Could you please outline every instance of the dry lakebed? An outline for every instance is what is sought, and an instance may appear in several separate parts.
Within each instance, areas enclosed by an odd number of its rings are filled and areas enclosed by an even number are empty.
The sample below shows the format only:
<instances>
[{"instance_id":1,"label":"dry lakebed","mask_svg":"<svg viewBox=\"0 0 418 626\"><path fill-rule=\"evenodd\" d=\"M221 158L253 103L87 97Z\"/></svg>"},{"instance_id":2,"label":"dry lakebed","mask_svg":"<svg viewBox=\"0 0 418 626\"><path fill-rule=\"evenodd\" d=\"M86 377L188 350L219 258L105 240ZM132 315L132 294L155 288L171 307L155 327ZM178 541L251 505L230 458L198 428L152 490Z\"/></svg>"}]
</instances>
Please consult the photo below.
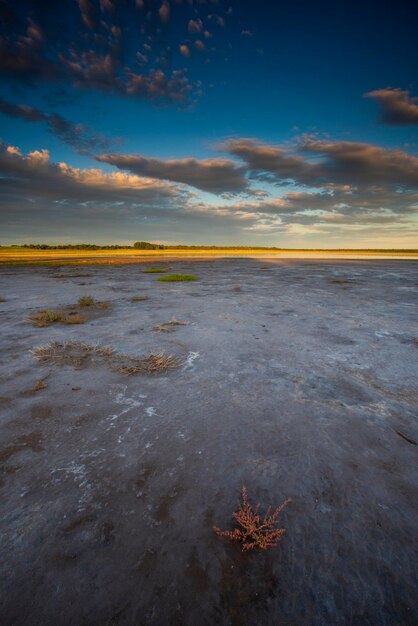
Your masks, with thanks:
<instances>
[{"instance_id":1,"label":"dry lakebed","mask_svg":"<svg viewBox=\"0 0 418 626\"><path fill-rule=\"evenodd\" d=\"M411 260L235 259L165 259L126 265L0 266L1 325L0 472L1 547L0 623L4 626L184 625L188 626L367 625L398 626L417 624L418 438L418 262ZM277 548L242 552L238 544L213 532L213 526L230 529L244 483L253 504L261 503L261 511L292 498L278 519L286 531ZM195 275L196 281L174 282L158 280L170 274Z\"/></svg>"}]
</instances>

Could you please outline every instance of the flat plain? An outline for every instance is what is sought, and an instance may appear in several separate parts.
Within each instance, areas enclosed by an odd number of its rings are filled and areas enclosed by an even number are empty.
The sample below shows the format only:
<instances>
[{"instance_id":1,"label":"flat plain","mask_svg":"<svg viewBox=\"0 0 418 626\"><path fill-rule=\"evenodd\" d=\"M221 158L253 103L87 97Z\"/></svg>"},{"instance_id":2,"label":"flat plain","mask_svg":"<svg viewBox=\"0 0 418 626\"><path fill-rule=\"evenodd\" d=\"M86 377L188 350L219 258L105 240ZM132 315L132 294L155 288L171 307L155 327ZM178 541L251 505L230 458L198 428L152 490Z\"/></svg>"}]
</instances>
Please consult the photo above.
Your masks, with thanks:
<instances>
[{"instance_id":1,"label":"flat plain","mask_svg":"<svg viewBox=\"0 0 418 626\"><path fill-rule=\"evenodd\" d=\"M418 407L418 264L415 260L245 259L157 259L129 264L26 266L7 265L0 268L1 353L0 488L2 543L0 602L1 623L7 625L252 625L410 625L418 623L416 596L418 573L414 544L418 529L417 411ZM292 499L279 518L287 532L276 549L243 553L239 545L215 534L213 526L230 528L243 483L253 504L278 506L287 496ZM155 373L118 369L114 355L140 360L150 353L172 356L177 366ZM33 325L32 315L44 311L65 311L66 320L79 313L82 322ZM163 282L158 278L168 274L195 275L196 282ZM55 358L36 359L36 347L53 345ZM165 272L143 272L152 266Z\"/></svg>"}]
</instances>

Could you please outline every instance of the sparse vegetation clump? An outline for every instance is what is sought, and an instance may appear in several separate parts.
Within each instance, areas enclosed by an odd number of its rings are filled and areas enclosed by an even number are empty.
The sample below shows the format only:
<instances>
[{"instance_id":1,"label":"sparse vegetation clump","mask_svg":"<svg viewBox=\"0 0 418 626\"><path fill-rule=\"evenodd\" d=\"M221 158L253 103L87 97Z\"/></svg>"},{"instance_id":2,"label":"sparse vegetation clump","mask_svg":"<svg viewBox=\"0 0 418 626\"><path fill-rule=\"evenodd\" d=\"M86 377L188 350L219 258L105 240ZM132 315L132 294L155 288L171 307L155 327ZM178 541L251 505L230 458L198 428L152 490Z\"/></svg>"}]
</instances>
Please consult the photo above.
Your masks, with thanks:
<instances>
[{"instance_id":1,"label":"sparse vegetation clump","mask_svg":"<svg viewBox=\"0 0 418 626\"><path fill-rule=\"evenodd\" d=\"M30 351L39 362L44 365L71 365L75 367L79 367L95 358L111 357L115 351L110 347L101 347L97 345L90 345L83 342L71 341L66 343L54 342L44 345L39 346Z\"/></svg>"},{"instance_id":2,"label":"sparse vegetation clump","mask_svg":"<svg viewBox=\"0 0 418 626\"><path fill-rule=\"evenodd\" d=\"M37 392L39 391L47 388L47 384L44 382L47 377L40 379L37 381L32 389L32 392Z\"/></svg>"},{"instance_id":3,"label":"sparse vegetation clump","mask_svg":"<svg viewBox=\"0 0 418 626\"><path fill-rule=\"evenodd\" d=\"M180 364L177 358L172 355L167 355L162 352L150 353L142 357L131 357L127 355L117 353L112 347L87 344L83 342L74 342L65 343L53 342L38 347L30 351L37 360L43 365L54 365L58 366L69 365L78 368L93 364L107 366L114 371L127 375L142 374L156 374L165 370L177 368Z\"/></svg>"},{"instance_id":4,"label":"sparse vegetation clump","mask_svg":"<svg viewBox=\"0 0 418 626\"><path fill-rule=\"evenodd\" d=\"M216 527L213 528L218 535L232 539L242 543L242 550L247 551L256 548L267 549L277 546L282 536L285 532L285 528L277 528L278 518L279 514L290 501L288 498L270 515L271 508L269 507L263 519L258 513L260 505L258 503L254 510L248 502L247 491L245 486L242 487L242 502L239 506L239 510L233 513L233 517L239 526L232 531L223 531Z\"/></svg>"},{"instance_id":5,"label":"sparse vegetation clump","mask_svg":"<svg viewBox=\"0 0 418 626\"><path fill-rule=\"evenodd\" d=\"M177 282L190 281L194 281L198 279L193 275L185 274L171 274L169 275L160 277L158 280L160 281L169 282Z\"/></svg>"},{"instance_id":6,"label":"sparse vegetation clump","mask_svg":"<svg viewBox=\"0 0 418 626\"><path fill-rule=\"evenodd\" d=\"M149 297L147 296L133 296L130 301L132 302L136 302L145 301L149 299Z\"/></svg>"},{"instance_id":7,"label":"sparse vegetation clump","mask_svg":"<svg viewBox=\"0 0 418 626\"><path fill-rule=\"evenodd\" d=\"M106 309L110 306L108 302L94 300L96 299L92 296L83 296L78 299L78 305L82 307L92 307L102 309Z\"/></svg>"},{"instance_id":8,"label":"sparse vegetation clump","mask_svg":"<svg viewBox=\"0 0 418 626\"><path fill-rule=\"evenodd\" d=\"M80 273L77 273L73 274L57 274L53 275L53 278L61 279L72 278L91 277L91 274Z\"/></svg>"},{"instance_id":9,"label":"sparse vegetation clump","mask_svg":"<svg viewBox=\"0 0 418 626\"><path fill-rule=\"evenodd\" d=\"M154 330L158 332L174 332L174 327L177 326L184 326L189 325L189 322L172 319L168 322L163 323L159 324L154 327Z\"/></svg>"},{"instance_id":10,"label":"sparse vegetation clump","mask_svg":"<svg viewBox=\"0 0 418 626\"><path fill-rule=\"evenodd\" d=\"M36 312L30 315L29 318L32 322L33 326L38 327L46 327L55 323L70 324L83 324L86 320L80 314L79 312L71 312L67 314L61 311L44 310L42 311Z\"/></svg>"},{"instance_id":11,"label":"sparse vegetation clump","mask_svg":"<svg viewBox=\"0 0 418 626\"><path fill-rule=\"evenodd\" d=\"M79 298L77 305L70 305L58 310L44 310L33 313L29 316L29 319L35 327L45 327L55 323L68 324L81 324L91 319L97 315L97 310L109 308L109 303L97 301L91 296L84 296ZM78 306L84 309L83 315L77 310Z\"/></svg>"},{"instance_id":12,"label":"sparse vegetation clump","mask_svg":"<svg viewBox=\"0 0 418 626\"><path fill-rule=\"evenodd\" d=\"M115 368L118 372L128 375L132 375L140 373L155 374L165 370L177 368L179 364L178 360L172 355L167 355L161 351L157 353L150 353L142 358L134 358L123 355L119 357L121 361L120 365Z\"/></svg>"},{"instance_id":13,"label":"sparse vegetation clump","mask_svg":"<svg viewBox=\"0 0 418 626\"><path fill-rule=\"evenodd\" d=\"M83 296L78 299L78 304L81 306L93 306L95 303L95 298L91 296Z\"/></svg>"},{"instance_id":14,"label":"sparse vegetation clump","mask_svg":"<svg viewBox=\"0 0 418 626\"><path fill-rule=\"evenodd\" d=\"M164 273L168 270L162 268L154 267L150 268L148 268L142 271L145 273Z\"/></svg>"},{"instance_id":15,"label":"sparse vegetation clump","mask_svg":"<svg viewBox=\"0 0 418 626\"><path fill-rule=\"evenodd\" d=\"M174 332L174 328L167 327L165 324L157 324L153 329L154 331L159 332L165 332L169 333Z\"/></svg>"}]
</instances>

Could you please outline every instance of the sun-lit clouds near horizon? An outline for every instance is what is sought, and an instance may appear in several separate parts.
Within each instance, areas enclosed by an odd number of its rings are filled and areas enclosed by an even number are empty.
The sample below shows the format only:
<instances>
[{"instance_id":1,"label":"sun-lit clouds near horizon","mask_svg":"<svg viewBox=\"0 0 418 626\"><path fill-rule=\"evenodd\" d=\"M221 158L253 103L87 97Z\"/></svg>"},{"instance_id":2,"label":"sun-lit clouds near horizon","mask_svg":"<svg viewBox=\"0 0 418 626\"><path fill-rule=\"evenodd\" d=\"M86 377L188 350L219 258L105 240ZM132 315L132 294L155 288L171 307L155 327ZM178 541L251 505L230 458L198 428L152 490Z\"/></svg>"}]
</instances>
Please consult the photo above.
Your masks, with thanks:
<instances>
[{"instance_id":1,"label":"sun-lit clouds near horizon","mask_svg":"<svg viewBox=\"0 0 418 626\"><path fill-rule=\"evenodd\" d=\"M321 149L335 157L336 162L311 163L301 157L288 156L277 147L256 145L245 140L246 144L268 153L286 161L286 172L283 177L280 161L251 163L251 170L227 160L208 160L150 161L151 176L146 177L148 160L139 168L136 160L118 161L121 171L104 172L99 168L76 169L65 163L52 163L46 150L34 151L24 156L17 147L3 146L0 151L0 165L2 173L2 195L13 210L15 219L20 213L29 221L42 215L45 220L59 222L62 214L71 215L81 226L95 216L103 231L105 240L116 225L121 230L120 218L125 222L126 233L135 224L147 228L156 221L164 238L197 228L198 242L203 243L201 228L218 235L232 228L244 242L249 242L249 235L273 237L277 235L293 240L302 234L315 240L322 235L337 239L347 232L386 239L389 230L396 228L407 244L417 235L418 199L418 182L413 173L414 157L365 145L324 145ZM357 162L351 160L345 169L344 151L356 153L361 163L371 155L372 165L368 179L364 173L356 180ZM277 185L281 195L258 188L260 173L269 177L269 185ZM204 199L196 190L196 186L213 192ZM303 191L295 191L295 182L301 190L301 179L310 187ZM406 181L403 189L395 182L396 178ZM218 177L223 167L225 176ZM106 163L113 159L103 158Z\"/></svg>"},{"instance_id":2,"label":"sun-lit clouds near horizon","mask_svg":"<svg viewBox=\"0 0 418 626\"><path fill-rule=\"evenodd\" d=\"M88 240L94 243L127 243L139 239L179 243L264 245L305 247L418 247L418 100L413 89L382 86L394 83L394 76L370 70L362 75L362 87L348 91L352 112L343 116L344 102L335 103L326 117L316 112L314 98L293 100L290 91L275 92L276 86L294 78L310 80L294 59L287 67L279 61L295 43L284 36L279 43L272 35L271 24L280 14L267 2L260 17L251 4L209 0L121 2L117 0L77 0L41 12L37 4L4 2L0 9L0 74L3 80L0 95L0 215L3 243L39 241L49 243ZM322 109L336 90L330 87L334 68L331 61L323 63L317 78L321 85L317 92ZM287 8L280 17L291 26L296 16ZM398 85L409 84L407 68L396 77ZM332 7L330 14L338 30L338 10ZM321 46L317 42L310 53L320 56ZM366 44L376 49L383 44L377 39ZM308 5L302 2L308 18L312 19ZM399 55L409 52L400 45Z\"/></svg>"}]
</instances>

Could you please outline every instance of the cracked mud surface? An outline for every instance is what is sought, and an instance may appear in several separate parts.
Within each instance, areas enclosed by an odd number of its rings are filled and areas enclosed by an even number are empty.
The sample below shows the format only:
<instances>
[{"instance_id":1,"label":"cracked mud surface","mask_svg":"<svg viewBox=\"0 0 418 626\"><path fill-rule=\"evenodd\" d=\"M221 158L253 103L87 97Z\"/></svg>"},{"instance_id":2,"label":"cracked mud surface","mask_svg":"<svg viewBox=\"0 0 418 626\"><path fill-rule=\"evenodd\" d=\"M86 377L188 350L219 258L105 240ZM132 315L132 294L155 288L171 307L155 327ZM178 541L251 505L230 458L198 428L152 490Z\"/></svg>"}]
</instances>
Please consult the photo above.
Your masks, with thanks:
<instances>
[{"instance_id":1,"label":"cracked mud surface","mask_svg":"<svg viewBox=\"0 0 418 626\"><path fill-rule=\"evenodd\" d=\"M418 383L418 263L411 261L331 261L220 259L208 261L177 260L158 264L174 273L193 273L200 279L193 283L160 283L157 275L143 273L144 265L90 266L82 285L70 267L0 268L0 317L2 324L0 362L0 499L2 556L0 564L0 620L2 625L191 625L410 625L418 623L416 542L418 527L418 446ZM116 351L136 357L160 349L181 359L180 368L154 376L125 376L103 367L40 366L28 350L51 341L111 345ZM245 482L252 504L279 505L287 496L293 499L280 518L287 531L280 545L271 551L246 554L211 530L214 525L228 528ZM26 318L33 311L66 306L85 294L111 303L110 313L81 325L33 328ZM155 333L154 327L174 319L190 322L170 333ZM34 391L37 381L45 378L45 388ZM149 297L146 301L130 302L137 295Z\"/></svg>"}]
</instances>

